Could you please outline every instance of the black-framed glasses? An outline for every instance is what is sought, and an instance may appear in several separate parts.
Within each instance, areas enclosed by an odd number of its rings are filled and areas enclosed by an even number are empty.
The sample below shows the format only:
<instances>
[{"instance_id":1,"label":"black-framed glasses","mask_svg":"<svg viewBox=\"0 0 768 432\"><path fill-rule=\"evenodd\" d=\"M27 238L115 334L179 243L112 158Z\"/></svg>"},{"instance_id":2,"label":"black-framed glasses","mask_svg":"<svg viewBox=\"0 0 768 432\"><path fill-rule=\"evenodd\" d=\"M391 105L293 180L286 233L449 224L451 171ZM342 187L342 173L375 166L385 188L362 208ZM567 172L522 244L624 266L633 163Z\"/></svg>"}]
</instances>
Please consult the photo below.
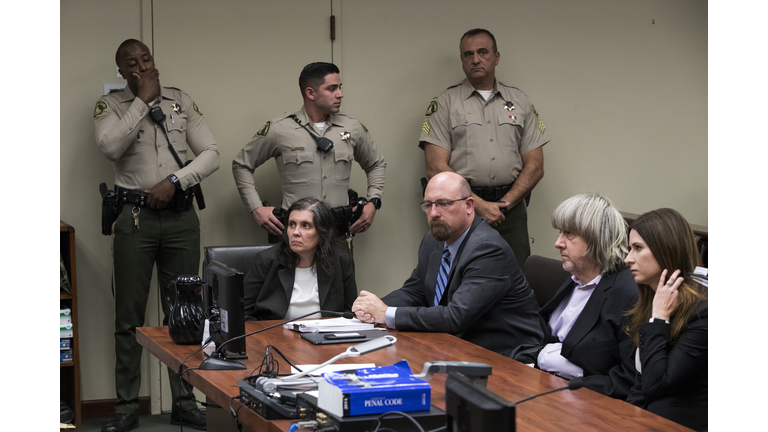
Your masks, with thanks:
<instances>
[{"instance_id":1,"label":"black-framed glasses","mask_svg":"<svg viewBox=\"0 0 768 432\"><path fill-rule=\"evenodd\" d=\"M441 210L446 210L451 207L454 202L461 201L468 199L470 197L463 197L465 198L456 199L452 200L440 199L434 202L428 201L421 201L420 205L424 212L431 210L433 205L435 205Z\"/></svg>"}]
</instances>

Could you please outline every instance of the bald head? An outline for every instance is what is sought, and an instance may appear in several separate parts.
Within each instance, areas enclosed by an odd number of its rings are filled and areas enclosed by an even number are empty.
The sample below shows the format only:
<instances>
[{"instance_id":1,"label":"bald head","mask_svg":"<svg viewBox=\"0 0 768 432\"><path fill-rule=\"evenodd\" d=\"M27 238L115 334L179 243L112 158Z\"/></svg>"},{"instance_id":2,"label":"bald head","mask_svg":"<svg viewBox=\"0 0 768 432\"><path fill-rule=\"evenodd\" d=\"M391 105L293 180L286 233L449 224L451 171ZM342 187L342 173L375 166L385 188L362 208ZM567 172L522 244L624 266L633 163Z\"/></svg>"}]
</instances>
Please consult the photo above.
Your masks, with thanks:
<instances>
[{"instance_id":1,"label":"bald head","mask_svg":"<svg viewBox=\"0 0 768 432\"><path fill-rule=\"evenodd\" d=\"M424 199L428 207L426 214L432 234L438 240L451 244L459 238L469 227L474 219L474 204L469 184L462 176L451 172L445 172L434 175L426 187Z\"/></svg>"},{"instance_id":2,"label":"bald head","mask_svg":"<svg viewBox=\"0 0 768 432\"><path fill-rule=\"evenodd\" d=\"M453 172L443 172L431 177L424 194L432 188L446 188L451 191L455 191L463 197L470 196L471 194L471 189L469 183L460 175Z\"/></svg>"}]
</instances>

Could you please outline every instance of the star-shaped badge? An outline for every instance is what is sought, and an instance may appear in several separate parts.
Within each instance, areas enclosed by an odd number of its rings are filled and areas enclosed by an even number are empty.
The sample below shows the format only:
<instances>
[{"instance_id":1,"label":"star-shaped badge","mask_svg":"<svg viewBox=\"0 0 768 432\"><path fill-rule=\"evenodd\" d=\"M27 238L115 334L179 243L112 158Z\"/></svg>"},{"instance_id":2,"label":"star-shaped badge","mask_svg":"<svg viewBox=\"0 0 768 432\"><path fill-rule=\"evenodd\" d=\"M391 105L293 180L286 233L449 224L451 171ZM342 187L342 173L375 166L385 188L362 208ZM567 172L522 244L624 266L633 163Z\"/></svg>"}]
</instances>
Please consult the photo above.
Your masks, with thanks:
<instances>
[{"instance_id":1,"label":"star-shaped badge","mask_svg":"<svg viewBox=\"0 0 768 432\"><path fill-rule=\"evenodd\" d=\"M178 114L182 113L182 109L180 105L178 103L174 103L172 106L174 112Z\"/></svg>"},{"instance_id":2,"label":"star-shaped badge","mask_svg":"<svg viewBox=\"0 0 768 432\"><path fill-rule=\"evenodd\" d=\"M511 101L507 101L505 104L504 109L505 109L511 112L515 108L513 103Z\"/></svg>"},{"instance_id":3,"label":"star-shaped badge","mask_svg":"<svg viewBox=\"0 0 768 432\"><path fill-rule=\"evenodd\" d=\"M345 142L349 140L351 136L350 133L345 130L344 132L340 133L342 141L346 141Z\"/></svg>"}]
</instances>

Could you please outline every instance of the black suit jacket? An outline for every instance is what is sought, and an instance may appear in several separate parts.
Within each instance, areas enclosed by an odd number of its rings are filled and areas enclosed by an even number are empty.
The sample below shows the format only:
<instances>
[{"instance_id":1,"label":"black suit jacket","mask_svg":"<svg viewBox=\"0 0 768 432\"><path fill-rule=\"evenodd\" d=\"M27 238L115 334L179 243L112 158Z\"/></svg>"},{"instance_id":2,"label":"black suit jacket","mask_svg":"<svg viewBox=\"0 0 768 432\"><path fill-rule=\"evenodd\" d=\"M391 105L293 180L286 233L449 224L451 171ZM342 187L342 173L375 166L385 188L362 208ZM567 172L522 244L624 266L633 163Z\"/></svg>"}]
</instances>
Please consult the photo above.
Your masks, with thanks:
<instances>
[{"instance_id":1,"label":"black suit jacket","mask_svg":"<svg viewBox=\"0 0 768 432\"><path fill-rule=\"evenodd\" d=\"M245 314L247 320L264 320L283 319L289 307L295 278L295 271L284 267L279 263L277 256L279 244L271 248L258 253L255 257L253 263L244 280ZM354 270L354 265L348 254L343 254L336 253L337 266L335 273L331 279L321 268L317 267L319 301L321 309L337 311L350 311L357 294Z\"/></svg>"},{"instance_id":2,"label":"black suit jacket","mask_svg":"<svg viewBox=\"0 0 768 432\"><path fill-rule=\"evenodd\" d=\"M627 401L656 414L696 430L707 430L708 423L708 300L703 300L688 321L687 326L675 344L669 347L670 325L663 323L645 323L640 328L640 354L642 373L638 373L633 387Z\"/></svg>"},{"instance_id":3,"label":"black suit jacket","mask_svg":"<svg viewBox=\"0 0 768 432\"><path fill-rule=\"evenodd\" d=\"M395 316L396 330L415 331L446 332L498 353L511 356L521 347L539 346L543 336L538 320L536 299L521 271L509 246L499 234L487 224L483 218L475 217L472 224L474 230L464 239L465 245L460 255L454 258L446 289L440 305L433 306L437 276L441 261L444 243L435 239L429 232L424 236L419 249L417 266L401 288L382 298L385 305L398 307ZM530 358L522 358L518 360L530 362Z\"/></svg>"},{"instance_id":4,"label":"black suit jacket","mask_svg":"<svg viewBox=\"0 0 768 432\"><path fill-rule=\"evenodd\" d=\"M620 271L606 274L602 277L573 326L562 343L561 355L584 370L584 386L598 392L614 398L626 399L633 384L636 371L634 364L634 343L623 330L627 319L624 314L637 302L638 289L628 266ZM552 335L552 330L548 324L552 313L572 292L576 284L570 277L561 287L554 296L540 311L541 322L545 336L545 344L559 342L558 338Z\"/></svg>"}]
</instances>

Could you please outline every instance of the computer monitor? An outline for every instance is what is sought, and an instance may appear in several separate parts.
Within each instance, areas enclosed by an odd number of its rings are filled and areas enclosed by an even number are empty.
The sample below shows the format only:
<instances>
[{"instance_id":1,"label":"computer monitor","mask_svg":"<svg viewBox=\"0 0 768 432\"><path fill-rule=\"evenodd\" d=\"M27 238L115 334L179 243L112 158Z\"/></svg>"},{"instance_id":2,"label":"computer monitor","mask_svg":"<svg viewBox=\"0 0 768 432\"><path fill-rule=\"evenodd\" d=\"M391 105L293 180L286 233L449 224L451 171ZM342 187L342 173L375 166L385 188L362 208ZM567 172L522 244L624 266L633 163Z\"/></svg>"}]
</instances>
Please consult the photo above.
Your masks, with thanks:
<instances>
[{"instance_id":1,"label":"computer monitor","mask_svg":"<svg viewBox=\"0 0 768 432\"><path fill-rule=\"evenodd\" d=\"M218 261L211 261L206 270L206 287L204 299L207 313L217 349L226 359L242 359L247 358L245 337L223 344L231 339L245 335L244 296L243 273L229 267Z\"/></svg>"},{"instance_id":2,"label":"computer monitor","mask_svg":"<svg viewBox=\"0 0 768 432\"><path fill-rule=\"evenodd\" d=\"M445 399L447 432L482 432L486 431L505 432L515 432L515 404L508 401L480 385L476 385L462 374L457 372L451 372L446 382L446 392Z\"/></svg>"}]
</instances>

